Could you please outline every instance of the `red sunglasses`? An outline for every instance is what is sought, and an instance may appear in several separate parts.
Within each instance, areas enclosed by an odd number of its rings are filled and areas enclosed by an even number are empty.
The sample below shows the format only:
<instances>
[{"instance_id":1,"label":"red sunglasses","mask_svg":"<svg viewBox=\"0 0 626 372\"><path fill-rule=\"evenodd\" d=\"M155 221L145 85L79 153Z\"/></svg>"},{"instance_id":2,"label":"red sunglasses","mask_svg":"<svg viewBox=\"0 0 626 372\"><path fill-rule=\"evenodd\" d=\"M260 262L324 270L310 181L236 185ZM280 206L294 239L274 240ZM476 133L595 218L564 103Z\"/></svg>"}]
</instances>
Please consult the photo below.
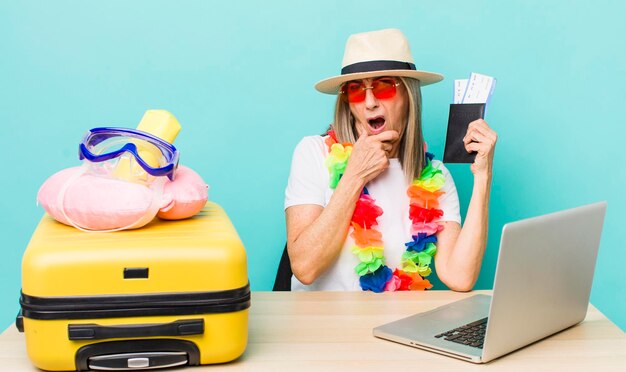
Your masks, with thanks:
<instances>
[{"instance_id":1,"label":"red sunglasses","mask_svg":"<svg viewBox=\"0 0 626 372\"><path fill-rule=\"evenodd\" d=\"M373 80L370 87L366 87L364 81L351 81L344 84L341 89L340 92L345 99L350 103L359 103L364 101L366 97L366 90L371 89L373 94L376 99L392 99L396 94L396 87L400 85L394 78L388 77L381 77Z\"/></svg>"}]
</instances>

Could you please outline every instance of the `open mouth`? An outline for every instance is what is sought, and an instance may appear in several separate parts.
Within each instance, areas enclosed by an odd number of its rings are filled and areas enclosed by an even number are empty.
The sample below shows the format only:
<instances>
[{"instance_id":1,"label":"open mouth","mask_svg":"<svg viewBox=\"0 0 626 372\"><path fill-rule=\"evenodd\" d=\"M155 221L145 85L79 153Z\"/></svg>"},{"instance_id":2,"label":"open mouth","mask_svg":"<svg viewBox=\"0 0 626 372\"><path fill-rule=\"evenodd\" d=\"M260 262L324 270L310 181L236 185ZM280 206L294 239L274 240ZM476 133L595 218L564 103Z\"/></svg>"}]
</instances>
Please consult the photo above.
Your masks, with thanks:
<instances>
[{"instance_id":1,"label":"open mouth","mask_svg":"<svg viewBox=\"0 0 626 372\"><path fill-rule=\"evenodd\" d=\"M383 128L385 124L385 119L383 116L379 116L374 118L368 119L368 123L371 128L375 131L377 131Z\"/></svg>"}]
</instances>

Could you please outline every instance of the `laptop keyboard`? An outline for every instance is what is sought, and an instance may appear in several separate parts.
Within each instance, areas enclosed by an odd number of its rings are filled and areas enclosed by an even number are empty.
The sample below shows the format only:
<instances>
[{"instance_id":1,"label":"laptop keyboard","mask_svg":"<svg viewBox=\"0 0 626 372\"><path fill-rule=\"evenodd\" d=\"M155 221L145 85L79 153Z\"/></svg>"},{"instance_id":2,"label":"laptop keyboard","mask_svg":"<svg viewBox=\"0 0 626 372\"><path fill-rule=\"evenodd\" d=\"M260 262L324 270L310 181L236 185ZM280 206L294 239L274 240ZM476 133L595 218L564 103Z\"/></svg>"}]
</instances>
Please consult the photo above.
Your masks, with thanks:
<instances>
[{"instance_id":1,"label":"laptop keyboard","mask_svg":"<svg viewBox=\"0 0 626 372\"><path fill-rule=\"evenodd\" d=\"M438 338L445 337L442 339L449 341L474 347L481 349L483 348L484 337L488 318L481 319L451 330L434 336L434 337Z\"/></svg>"}]
</instances>

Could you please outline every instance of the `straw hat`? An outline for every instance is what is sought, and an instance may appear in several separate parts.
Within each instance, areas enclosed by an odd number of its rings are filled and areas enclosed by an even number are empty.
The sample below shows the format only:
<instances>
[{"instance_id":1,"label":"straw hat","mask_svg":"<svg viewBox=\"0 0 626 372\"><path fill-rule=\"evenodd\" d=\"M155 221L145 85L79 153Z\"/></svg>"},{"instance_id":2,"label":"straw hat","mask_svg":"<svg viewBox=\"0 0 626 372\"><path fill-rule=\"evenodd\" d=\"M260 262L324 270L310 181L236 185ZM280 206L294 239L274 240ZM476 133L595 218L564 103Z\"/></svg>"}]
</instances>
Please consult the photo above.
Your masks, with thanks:
<instances>
[{"instance_id":1,"label":"straw hat","mask_svg":"<svg viewBox=\"0 0 626 372\"><path fill-rule=\"evenodd\" d=\"M404 34L399 29L386 29L350 35L346 43L342 66L341 75L319 81L315 86L318 91L329 94L337 94L344 82L378 76L392 76L409 77L419 80L422 87L440 81L444 78L441 74L417 70L415 66L408 41Z\"/></svg>"}]
</instances>

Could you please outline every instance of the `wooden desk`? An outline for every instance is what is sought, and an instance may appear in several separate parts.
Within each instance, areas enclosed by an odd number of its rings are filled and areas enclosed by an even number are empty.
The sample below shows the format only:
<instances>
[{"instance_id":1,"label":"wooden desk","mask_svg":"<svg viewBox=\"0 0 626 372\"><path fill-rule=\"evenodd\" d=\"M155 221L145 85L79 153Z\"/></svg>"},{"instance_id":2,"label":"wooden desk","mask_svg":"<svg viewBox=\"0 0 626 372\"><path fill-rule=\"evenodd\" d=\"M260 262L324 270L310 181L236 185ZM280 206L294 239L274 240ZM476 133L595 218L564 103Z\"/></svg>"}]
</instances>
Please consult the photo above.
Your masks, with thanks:
<instances>
[{"instance_id":1,"label":"wooden desk","mask_svg":"<svg viewBox=\"0 0 626 372\"><path fill-rule=\"evenodd\" d=\"M222 365L186 368L190 371L239 370L250 371L292 371L313 370L320 371L343 370L388 372L415 371L509 370L518 371L626 371L626 335L590 304L585 322L485 365L476 365L372 337L372 327L479 293L490 293L486 291L459 293L447 291L376 293L366 292L253 292L250 316L249 343L245 354L235 362ZM23 336L13 326L0 334L0 371L38 371L27 359Z\"/></svg>"}]
</instances>

